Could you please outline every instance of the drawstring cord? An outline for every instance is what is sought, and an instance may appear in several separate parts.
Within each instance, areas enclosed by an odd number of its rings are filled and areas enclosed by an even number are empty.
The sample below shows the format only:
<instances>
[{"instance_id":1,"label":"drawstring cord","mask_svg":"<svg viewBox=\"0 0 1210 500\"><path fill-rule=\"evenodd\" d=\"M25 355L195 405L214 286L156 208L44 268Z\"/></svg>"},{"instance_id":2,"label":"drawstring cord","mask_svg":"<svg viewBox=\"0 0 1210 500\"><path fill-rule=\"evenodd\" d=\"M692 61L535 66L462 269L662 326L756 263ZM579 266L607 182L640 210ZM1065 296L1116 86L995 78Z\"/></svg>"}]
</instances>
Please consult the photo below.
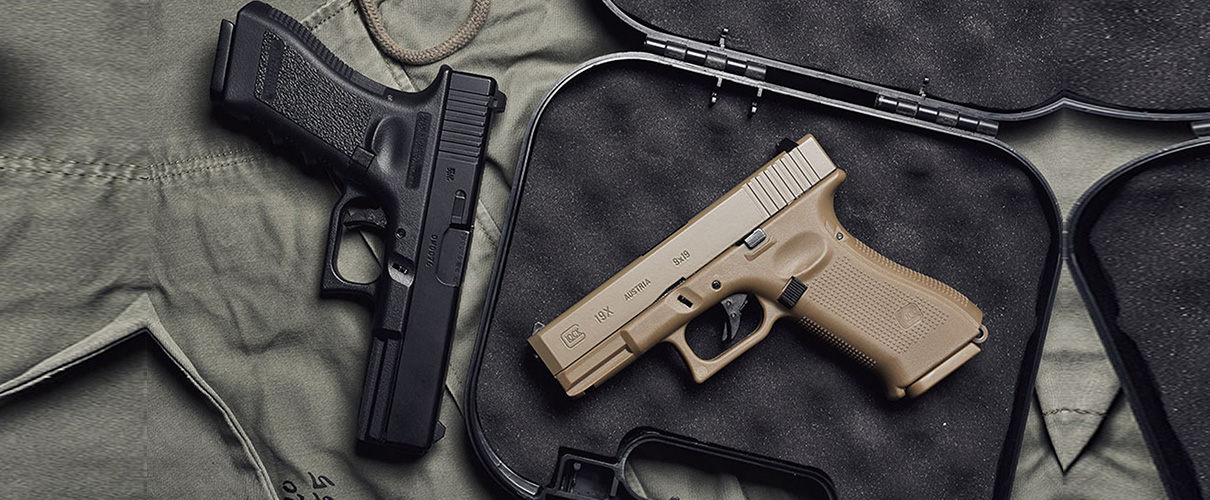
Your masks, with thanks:
<instances>
[{"instance_id":1,"label":"drawstring cord","mask_svg":"<svg viewBox=\"0 0 1210 500\"><path fill-rule=\"evenodd\" d=\"M413 50L402 47L387 33L376 0L356 0L362 14L362 18L373 40L389 57L403 64L412 65L426 65L442 60L465 46L480 30L486 21L491 0L474 0L471 12L464 24L448 39L430 48L422 50Z\"/></svg>"}]
</instances>

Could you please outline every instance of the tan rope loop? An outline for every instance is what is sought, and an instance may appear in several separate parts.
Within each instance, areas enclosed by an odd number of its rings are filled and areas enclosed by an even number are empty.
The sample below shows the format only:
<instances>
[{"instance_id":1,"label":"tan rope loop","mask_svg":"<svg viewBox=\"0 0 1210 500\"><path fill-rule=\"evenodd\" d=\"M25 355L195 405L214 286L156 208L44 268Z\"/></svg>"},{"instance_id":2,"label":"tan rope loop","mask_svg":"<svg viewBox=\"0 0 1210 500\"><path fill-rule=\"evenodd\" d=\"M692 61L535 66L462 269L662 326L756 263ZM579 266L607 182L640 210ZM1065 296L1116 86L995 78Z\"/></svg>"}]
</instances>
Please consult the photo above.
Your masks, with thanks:
<instances>
[{"instance_id":1,"label":"tan rope loop","mask_svg":"<svg viewBox=\"0 0 1210 500\"><path fill-rule=\"evenodd\" d=\"M470 42L486 22L491 0L474 0L471 12L464 24L448 39L430 48L422 50L412 50L400 46L386 31L381 14L375 0L356 0L364 21L375 43L391 58L403 64L412 65L422 65L429 64L442 60L460 49Z\"/></svg>"}]
</instances>

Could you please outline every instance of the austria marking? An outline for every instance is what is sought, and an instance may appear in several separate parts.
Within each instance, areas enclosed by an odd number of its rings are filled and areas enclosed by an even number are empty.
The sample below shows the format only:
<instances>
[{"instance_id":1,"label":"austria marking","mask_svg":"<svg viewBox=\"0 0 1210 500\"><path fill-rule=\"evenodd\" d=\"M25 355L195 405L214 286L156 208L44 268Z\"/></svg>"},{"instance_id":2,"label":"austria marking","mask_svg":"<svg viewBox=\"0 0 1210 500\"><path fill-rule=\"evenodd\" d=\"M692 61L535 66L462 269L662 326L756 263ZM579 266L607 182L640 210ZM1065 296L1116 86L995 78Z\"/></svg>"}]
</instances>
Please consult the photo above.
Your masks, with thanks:
<instances>
[{"instance_id":1,"label":"austria marking","mask_svg":"<svg viewBox=\"0 0 1210 500\"><path fill-rule=\"evenodd\" d=\"M624 299L628 301L637 296L641 292L645 289L651 284L651 280L645 278L640 282L629 290L624 294Z\"/></svg>"}]
</instances>

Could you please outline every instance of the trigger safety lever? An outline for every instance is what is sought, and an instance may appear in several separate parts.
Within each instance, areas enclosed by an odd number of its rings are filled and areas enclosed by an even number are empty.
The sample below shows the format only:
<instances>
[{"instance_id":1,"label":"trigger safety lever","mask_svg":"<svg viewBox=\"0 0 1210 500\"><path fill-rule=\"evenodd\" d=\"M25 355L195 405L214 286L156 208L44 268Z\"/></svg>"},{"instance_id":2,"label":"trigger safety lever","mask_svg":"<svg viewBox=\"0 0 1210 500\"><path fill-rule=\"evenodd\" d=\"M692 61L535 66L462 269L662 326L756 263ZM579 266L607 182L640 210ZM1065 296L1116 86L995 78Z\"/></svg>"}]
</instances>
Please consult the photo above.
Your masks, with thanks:
<instances>
[{"instance_id":1,"label":"trigger safety lever","mask_svg":"<svg viewBox=\"0 0 1210 500\"><path fill-rule=\"evenodd\" d=\"M743 309L747 303L748 298L746 293L737 293L729 296L720 302L727 316L727 321L724 325L722 337L723 342L727 343L737 338Z\"/></svg>"}]
</instances>

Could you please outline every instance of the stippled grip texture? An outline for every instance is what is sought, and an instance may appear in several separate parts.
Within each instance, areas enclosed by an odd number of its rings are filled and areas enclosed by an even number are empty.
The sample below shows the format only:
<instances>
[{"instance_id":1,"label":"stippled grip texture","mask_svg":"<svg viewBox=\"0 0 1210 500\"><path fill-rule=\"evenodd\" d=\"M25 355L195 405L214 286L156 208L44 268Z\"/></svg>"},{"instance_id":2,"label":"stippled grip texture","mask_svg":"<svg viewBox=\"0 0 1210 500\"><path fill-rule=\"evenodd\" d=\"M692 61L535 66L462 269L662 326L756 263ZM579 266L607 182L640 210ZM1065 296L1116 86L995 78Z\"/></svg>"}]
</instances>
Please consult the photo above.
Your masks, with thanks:
<instances>
[{"instance_id":1,"label":"stippled grip texture","mask_svg":"<svg viewBox=\"0 0 1210 500\"><path fill-rule=\"evenodd\" d=\"M255 86L255 94L257 99L336 149L351 157L368 133L372 108L368 102L325 78L301 54L284 43L280 37L270 31L265 31L262 39L259 65Z\"/></svg>"},{"instance_id":2,"label":"stippled grip texture","mask_svg":"<svg viewBox=\"0 0 1210 500\"><path fill-rule=\"evenodd\" d=\"M819 305L893 353L903 354L947 321L948 315L933 304L928 298L896 286L892 282L876 279L846 255L842 255L809 282L804 298Z\"/></svg>"},{"instance_id":3,"label":"stippled grip texture","mask_svg":"<svg viewBox=\"0 0 1210 500\"><path fill-rule=\"evenodd\" d=\"M927 287L953 301L960 307L967 307L971 306L969 299L953 288L940 281L914 270L901 265L887 258L869 247L859 240L852 238L848 243L863 256L893 273L897 274L906 279L915 281Z\"/></svg>"},{"instance_id":4,"label":"stippled grip texture","mask_svg":"<svg viewBox=\"0 0 1210 500\"><path fill-rule=\"evenodd\" d=\"M874 251L855 238L838 230L835 238L829 238L830 257L805 279L806 290L792 312L804 329L815 334L864 366L875 370L885 380L891 398L920 394L979 350L972 345L983 331L981 311L959 292L937 280L898 264Z\"/></svg>"},{"instance_id":5,"label":"stippled grip texture","mask_svg":"<svg viewBox=\"0 0 1210 500\"><path fill-rule=\"evenodd\" d=\"M381 134L382 141L371 143L384 119L394 117L405 120L416 112L438 110L446 81L439 77L428 93L406 94L392 90L359 74L341 61L306 28L292 18L261 2L252 2L240 10L235 23L222 21L211 82L211 96L216 105L234 118L267 135L274 144L289 144L288 150L310 164L335 169L334 174L348 182L363 174L370 163L385 149L390 149L389 160L402 160L396 150L407 147L406 127L395 126ZM404 167L403 161L393 161L390 166Z\"/></svg>"},{"instance_id":6,"label":"stippled grip texture","mask_svg":"<svg viewBox=\"0 0 1210 500\"><path fill-rule=\"evenodd\" d=\"M862 366L868 369L873 369L877 364L875 360L858 349L843 339L832 333L808 317L803 316L797 319L797 323L800 327L809 332L814 334Z\"/></svg>"}]
</instances>

